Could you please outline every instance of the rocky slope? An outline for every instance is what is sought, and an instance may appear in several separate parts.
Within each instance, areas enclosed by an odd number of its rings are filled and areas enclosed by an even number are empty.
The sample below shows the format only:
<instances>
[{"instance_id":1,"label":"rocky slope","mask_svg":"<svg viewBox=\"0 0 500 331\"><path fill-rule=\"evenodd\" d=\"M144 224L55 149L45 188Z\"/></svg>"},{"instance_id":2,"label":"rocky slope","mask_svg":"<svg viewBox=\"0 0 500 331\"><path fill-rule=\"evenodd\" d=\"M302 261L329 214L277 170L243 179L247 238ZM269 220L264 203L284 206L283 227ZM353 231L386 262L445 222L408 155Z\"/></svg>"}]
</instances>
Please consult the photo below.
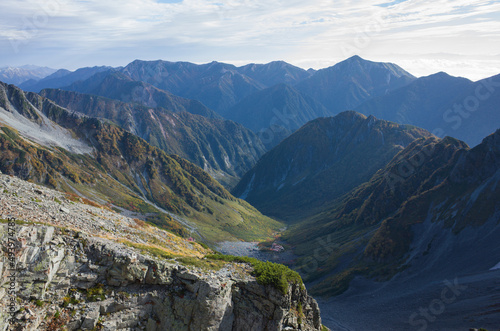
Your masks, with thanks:
<instances>
[{"instance_id":1,"label":"rocky slope","mask_svg":"<svg viewBox=\"0 0 500 331\"><path fill-rule=\"evenodd\" d=\"M16 221L4 221L0 228L0 240L8 244L2 252L4 262L0 266L2 281L0 289L1 305L0 326L3 330L10 324L14 329L33 330L56 330L63 326L68 330L212 330L321 330L321 323L317 303L309 296L300 283L290 283L284 293L271 285L263 285L254 277L251 265L243 263L228 263L199 258L208 252L203 247L139 221L124 217L107 210L68 200L64 194L5 175L0 175L0 217L16 219ZM15 284L14 290L10 289L11 283Z\"/></svg>"},{"instance_id":2,"label":"rocky slope","mask_svg":"<svg viewBox=\"0 0 500 331\"><path fill-rule=\"evenodd\" d=\"M104 118L112 121L124 129L144 139L153 145L171 154L175 154L194 163L209 173L220 182L228 187L233 186L245 172L249 170L265 152L265 148L258 137L254 133L240 125L231 121L194 115L185 111L192 108L182 108L180 103L173 111L169 109L147 107L134 103L127 103L101 97L61 90L47 89L40 94L46 97L65 108L93 117Z\"/></svg>"},{"instance_id":3,"label":"rocky slope","mask_svg":"<svg viewBox=\"0 0 500 331\"><path fill-rule=\"evenodd\" d=\"M346 330L370 329L385 330L416 330L424 328L435 330L497 329L500 313L498 309L500 264L500 218L499 181L500 157L499 130L471 150L463 143L451 138L438 141L432 139L417 141L406 149L385 169L373 177L371 181L355 190L327 213L320 215L295 231L292 242L297 245L296 253L307 254L307 258L301 259L303 275L316 280L311 290L314 294L337 295L321 302L325 324L333 329Z\"/></svg>"},{"instance_id":4,"label":"rocky slope","mask_svg":"<svg viewBox=\"0 0 500 331\"><path fill-rule=\"evenodd\" d=\"M255 239L267 236L280 227L279 223L265 217L245 202L232 197L222 186L199 167L175 155L169 155L138 137L112 124L71 112L34 93L26 94L15 86L0 84L0 120L2 124L0 131L0 169L6 173L68 192L73 192L102 204L136 213L141 217L183 235L189 234L187 227L192 235L212 242L229 238Z\"/></svg>"},{"instance_id":5,"label":"rocky slope","mask_svg":"<svg viewBox=\"0 0 500 331\"><path fill-rule=\"evenodd\" d=\"M247 173L232 191L234 195L244 198L265 213L290 221L315 214L328 203L366 181L389 162L400 151L416 139L430 136L429 132L415 127L400 125L349 111L333 117L317 119L308 123L262 157L254 168Z\"/></svg>"},{"instance_id":6,"label":"rocky slope","mask_svg":"<svg viewBox=\"0 0 500 331\"><path fill-rule=\"evenodd\" d=\"M375 174L370 181L361 185L337 201L332 202L332 207L303 223L289 233L290 243L297 245L296 254L308 256L313 256L316 242L326 242L324 259L308 272L308 278L322 280L313 287L314 293L329 294L338 294L346 290L349 282L359 275L380 280L387 280L412 266L412 270L405 275L419 279L455 277L477 272L485 272L495 265L500 258L498 246L491 242L498 239L500 216L499 183L500 155L500 130L494 134L486 137L480 145L470 150L465 143L449 137L442 139L430 138L417 140L402 151L384 168ZM303 268L311 259L301 259Z\"/></svg>"}]
</instances>

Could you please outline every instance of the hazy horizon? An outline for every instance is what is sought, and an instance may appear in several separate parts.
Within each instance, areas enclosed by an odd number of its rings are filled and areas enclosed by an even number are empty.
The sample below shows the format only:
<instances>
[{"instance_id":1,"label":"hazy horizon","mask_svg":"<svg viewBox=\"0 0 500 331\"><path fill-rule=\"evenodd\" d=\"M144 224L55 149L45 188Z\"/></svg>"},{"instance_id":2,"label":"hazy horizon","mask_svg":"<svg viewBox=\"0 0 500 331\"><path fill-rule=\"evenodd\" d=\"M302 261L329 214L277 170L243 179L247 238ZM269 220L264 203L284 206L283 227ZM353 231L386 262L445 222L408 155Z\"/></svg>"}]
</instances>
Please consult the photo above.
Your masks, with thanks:
<instances>
[{"instance_id":1,"label":"hazy horizon","mask_svg":"<svg viewBox=\"0 0 500 331\"><path fill-rule=\"evenodd\" d=\"M54 0L50 2L39 0L7 0L0 3L0 16L2 28L0 32L0 62L2 66L19 66L29 64L74 70L81 67L108 65L113 67L126 65L135 59L148 60L186 61L196 63L207 63L214 60L239 65L250 63L266 63L277 60L282 60L305 69L329 67L355 54L375 62L393 62L418 77L441 71L475 80L500 73L500 1L445 1L433 2L400 0L392 1L342 1L314 0L306 3L297 1L245 1L224 0L218 1L196 0L126 0L119 3L107 0L97 1Z\"/></svg>"}]
</instances>

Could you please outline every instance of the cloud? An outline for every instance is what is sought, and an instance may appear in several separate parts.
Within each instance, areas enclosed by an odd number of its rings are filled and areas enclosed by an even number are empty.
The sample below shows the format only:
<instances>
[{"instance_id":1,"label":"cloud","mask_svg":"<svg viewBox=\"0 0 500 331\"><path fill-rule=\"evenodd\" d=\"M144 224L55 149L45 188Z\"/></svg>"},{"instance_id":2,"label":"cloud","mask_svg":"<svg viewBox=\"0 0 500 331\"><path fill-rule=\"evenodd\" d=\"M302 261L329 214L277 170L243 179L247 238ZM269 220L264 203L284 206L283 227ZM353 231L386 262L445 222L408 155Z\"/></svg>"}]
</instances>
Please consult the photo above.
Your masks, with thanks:
<instances>
[{"instance_id":1,"label":"cloud","mask_svg":"<svg viewBox=\"0 0 500 331\"><path fill-rule=\"evenodd\" d=\"M64 62L75 68L93 60L95 64L115 64L138 58L163 58L169 60L179 59L196 62L227 59L235 62L245 58L255 62L279 59L304 63L305 58L321 63L324 59L341 60L348 55L342 47L347 46L365 57L378 56L383 49L386 54L400 53L415 54L450 51L459 54L500 54L500 1L439 0L432 2L424 1L312 0L307 2L292 0L211 0L158 1L152 0L3 0L0 4L0 55L6 62L34 61L34 53L43 58L39 63L53 65Z\"/></svg>"}]
</instances>

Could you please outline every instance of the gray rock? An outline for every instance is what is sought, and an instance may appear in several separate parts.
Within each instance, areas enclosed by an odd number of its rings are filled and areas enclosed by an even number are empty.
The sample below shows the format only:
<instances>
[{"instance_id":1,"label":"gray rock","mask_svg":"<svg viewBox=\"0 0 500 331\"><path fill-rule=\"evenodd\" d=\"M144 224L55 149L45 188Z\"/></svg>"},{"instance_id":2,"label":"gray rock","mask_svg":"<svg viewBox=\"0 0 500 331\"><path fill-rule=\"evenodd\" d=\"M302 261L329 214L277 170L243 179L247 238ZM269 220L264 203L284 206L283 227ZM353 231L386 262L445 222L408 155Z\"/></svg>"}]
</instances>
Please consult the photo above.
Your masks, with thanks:
<instances>
[{"instance_id":1,"label":"gray rock","mask_svg":"<svg viewBox=\"0 0 500 331\"><path fill-rule=\"evenodd\" d=\"M84 317L81 325L81 329L86 330L91 330L95 328L99 319L100 314L99 312L99 308L98 306L94 306L88 311L86 313Z\"/></svg>"},{"instance_id":2,"label":"gray rock","mask_svg":"<svg viewBox=\"0 0 500 331\"><path fill-rule=\"evenodd\" d=\"M41 194L35 191L34 185L8 176L0 175L7 191L17 193L24 198L6 194L0 201L0 217L5 218L15 212L16 217L28 220L44 219L59 224L66 229L37 224L16 226L15 230L17 238L14 242L18 272L16 280L18 285L18 307L27 307L31 310L19 311L15 315L18 319L13 329L40 330L47 326L56 310L69 319L66 323L67 330L93 329L98 323L103 330L235 330L321 330L321 320L317 303L299 285L290 285L285 295L271 286L262 286L248 273L241 273L241 265L229 264L222 270L217 272L183 266L172 260L166 260L142 254L136 250L113 241L92 236L105 229L107 234L119 234L121 238L129 238L136 243L145 242L145 236L153 236L155 242L160 242L174 250L176 245L163 238L170 235L157 229L154 234L135 232L134 221L107 211L77 203L61 205L53 200L66 201L61 193L40 188ZM6 329L8 322L7 310L0 307L0 330ZM7 303L8 281L0 286L0 305ZM0 224L0 242L8 242L8 224ZM6 258L0 264L0 276L5 280L9 273ZM40 307L35 307L34 300L41 300L45 303ZM302 305L302 316L298 316L297 306ZM68 296L72 302L63 307L63 300L68 301ZM33 201L37 199L45 200L43 204ZM58 215L56 220L50 215ZM103 215L100 219L94 215Z\"/></svg>"}]
</instances>

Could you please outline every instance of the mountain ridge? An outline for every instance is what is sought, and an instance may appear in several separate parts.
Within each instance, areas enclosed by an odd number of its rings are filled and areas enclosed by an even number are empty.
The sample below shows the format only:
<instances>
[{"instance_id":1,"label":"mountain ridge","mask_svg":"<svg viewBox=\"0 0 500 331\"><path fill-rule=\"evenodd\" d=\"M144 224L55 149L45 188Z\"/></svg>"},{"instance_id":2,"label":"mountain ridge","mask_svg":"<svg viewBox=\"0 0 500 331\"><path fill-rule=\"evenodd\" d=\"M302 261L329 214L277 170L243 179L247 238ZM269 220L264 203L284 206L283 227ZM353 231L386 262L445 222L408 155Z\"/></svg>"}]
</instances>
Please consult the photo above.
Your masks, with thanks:
<instances>
[{"instance_id":1,"label":"mountain ridge","mask_svg":"<svg viewBox=\"0 0 500 331\"><path fill-rule=\"evenodd\" d=\"M316 119L308 123L262 157L253 169L249 171L232 191L237 196L243 197L265 213L284 219L302 217L311 213L325 203L338 197L367 180L378 170L391 160L393 156L417 138L431 136L429 132L415 127L400 125L360 114L353 111L341 112L334 117Z\"/></svg>"},{"instance_id":2,"label":"mountain ridge","mask_svg":"<svg viewBox=\"0 0 500 331\"><path fill-rule=\"evenodd\" d=\"M62 148L38 144L25 139L12 127L4 125L0 135L2 152L0 163L1 171L69 192L75 192L104 204L109 204L121 210L128 210L144 216L152 222L183 234L190 233L183 228L187 224L194 234L211 242L221 238L248 238L270 235L280 224L265 217L245 202L232 197L221 185L200 168L174 155L170 156L138 137L110 123L72 113L48 100L30 91L26 94L15 86L2 84L0 97L5 112L17 114L43 126L44 116L55 126L59 125L69 132L67 136L87 143L93 149L81 154L74 154Z\"/></svg>"},{"instance_id":3,"label":"mountain ridge","mask_svg":"<svg viewBox=\"0 0 500 331\"><path fill-rule=\"evenodd\" d=\"M479 144L485 136L494 132L500 122L500 117L497 107L500 94L498 87L500 86L500 74L474 83L464 78L454 77L442 72L428 76L419 78L408 85L392 91L385 95L373 98L358 106L355 110L365 114L372 114L388 120L415 125L431 131L441 137L448 135L465 141L472 146Z\"/></svg>"},{"instance_id":4,"label":"mountain ridge","mask_svg":"<svg viewBox=\"0 0 500 331\"><path fill-rule=\"evenodd\" d=\"M298 83L295 87L300 91L312 97L317 101L321 103L334 115L346 110L351 110L366 100L376 96L385 94L389 91L406 85L416 78L395 64L374 62L365 60L358 56L354 56L330 67L316 71L312 76Z\"/></svg>"},{"instance_id":5,"label":"mountain ridge","mask_svg":"<svg viewBox=\"0 0 500 331\"><path fill-rule=\"evenodd\" d=\"M296 254L309 254L311 243L330 234L329 243L328 253L327 262L321 270L310 270L308 280L322 278L311 289L313 293L321 295L337 295L346 291L350 283L357 275L387 281L397 274L403 273L406 267L414 264L424 267L417 259L432 253L439 262L432 263L435 269L446 264L443 260L446 251L438 249L440 243L434 242L430 230L423 229L416 233L416 227L432 228L447 236L450 243L443 241L442 245L458 245L456 238L463 231L480 231L482 226L491 221L488 226L494 232L499 220L495 211L500 207L497 197L500 162L499 141L500 129L493 134L485 138L481 144L471 150L465 143L450 137L442 139L433 137L416 140L394 157L388 165L379 171L367 182L359 186L332 204L330 208L297 226L287 236L291 244L297 245ZM451 265L443 270L441 277L455 273L461 271ZM495 263L483 257L480 264L483 271L486 265ZM419 244L417 249L410 251L418 242L426 242L427 246ZM463 242L469 249L472 242ZM344 260L349 255L351 263Z\"/></svg>"},{"instance_id":6,"label":"mountain ridge","mask_svg":"<svg viewBox=\"0 0 500 331\"><path fill-rule=\"evenodd\" d=\"M114 122L122 128L135 134L170 154L176 154L193 162L208 172L222 183L229 187L257 162L258 158L265 152L265 148L256 135L239 124L226 120L201 116L184 111L181 103L175 112L158 107L152 108L133 103L128 103L96 96L61 90L43 90L41 95L47 97L56 103L71 110L80 112L93 117L105 118Z\"/></svg>"}]
</instances>

